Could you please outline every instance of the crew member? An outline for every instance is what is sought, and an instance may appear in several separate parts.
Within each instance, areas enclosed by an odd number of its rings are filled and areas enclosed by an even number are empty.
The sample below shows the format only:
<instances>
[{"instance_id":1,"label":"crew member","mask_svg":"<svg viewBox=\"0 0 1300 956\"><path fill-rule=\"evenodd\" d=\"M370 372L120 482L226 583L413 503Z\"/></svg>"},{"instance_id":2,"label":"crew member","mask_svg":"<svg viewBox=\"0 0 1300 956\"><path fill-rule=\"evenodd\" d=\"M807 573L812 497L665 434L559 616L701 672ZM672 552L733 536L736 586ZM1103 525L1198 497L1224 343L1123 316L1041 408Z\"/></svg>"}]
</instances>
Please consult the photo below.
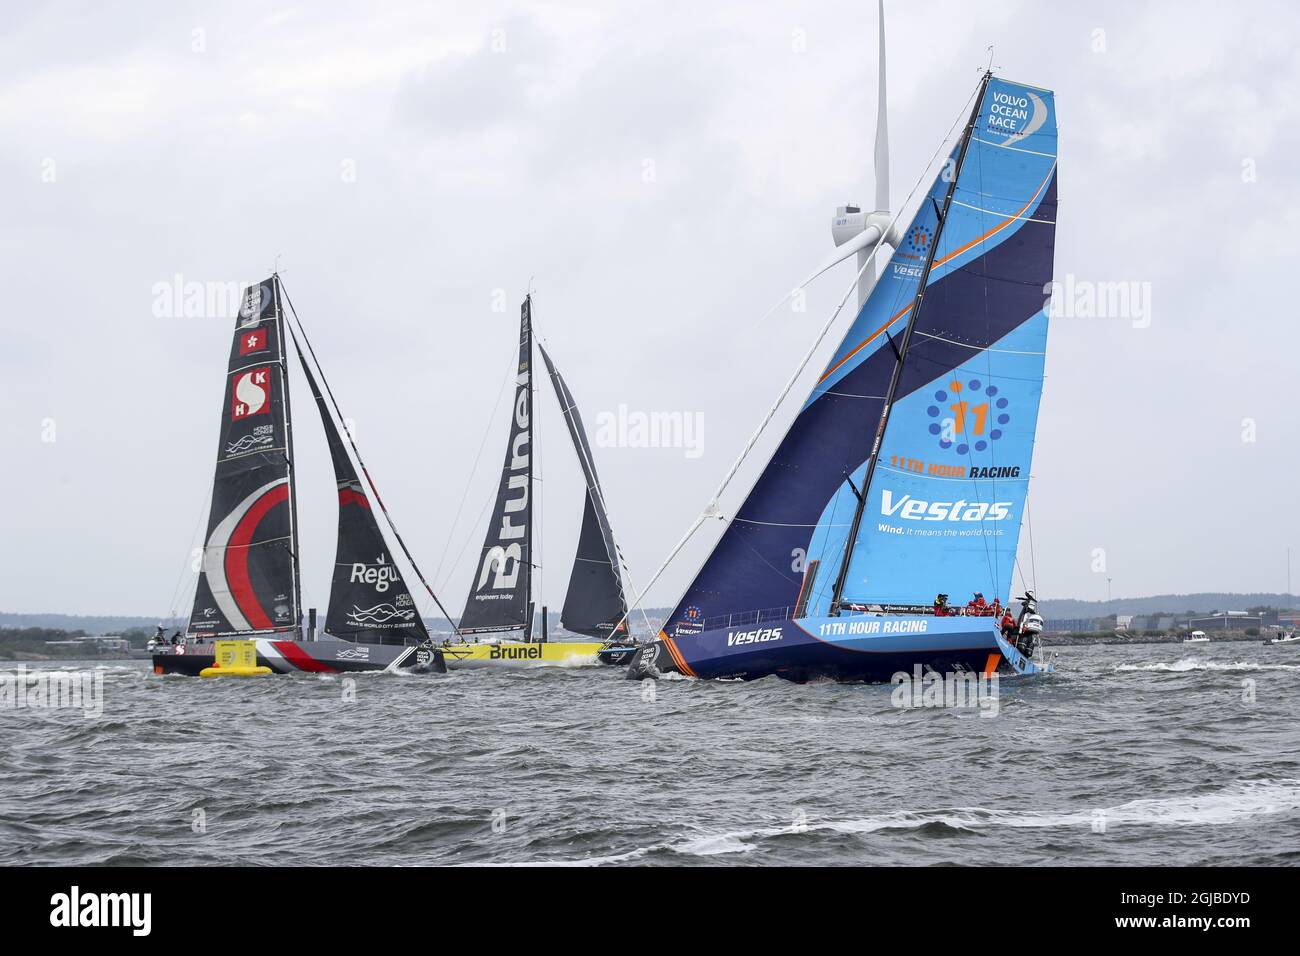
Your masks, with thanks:
<instances>
[{"instance_id":1,"label":"crew member","mask_svg":"<svg viewBox=\"0 0 1300 956\"><path fill-rule=\"evenodd\" d=\"M988 606L981 592L975 592L973 599L967 604L967 613L973 615L984 615Z\"/></svg>"},{"instance_id":2,"label":"crew member","mask_svg":"<svg viewBox=\"0 0 1300 956\"><path fill-rule=\"evenodd\" d=\"M951 616L951 611L948 605L948 595L941 593L936 596L934 604L934 608L933 612L935 616Z\"/></svg>"},{"instance_id":3,"label":"crew member","mask_svg":"<svg viewBox=\"0 0 1300 956\"><path fill-rule=\"evenodd\" d=\"M1004 612L1000 624L1001 630L1004 637L1008 642L1014 643L1016 638L1017 626L1017 621L1008 607Z\"/></svg>"}]
</instances>

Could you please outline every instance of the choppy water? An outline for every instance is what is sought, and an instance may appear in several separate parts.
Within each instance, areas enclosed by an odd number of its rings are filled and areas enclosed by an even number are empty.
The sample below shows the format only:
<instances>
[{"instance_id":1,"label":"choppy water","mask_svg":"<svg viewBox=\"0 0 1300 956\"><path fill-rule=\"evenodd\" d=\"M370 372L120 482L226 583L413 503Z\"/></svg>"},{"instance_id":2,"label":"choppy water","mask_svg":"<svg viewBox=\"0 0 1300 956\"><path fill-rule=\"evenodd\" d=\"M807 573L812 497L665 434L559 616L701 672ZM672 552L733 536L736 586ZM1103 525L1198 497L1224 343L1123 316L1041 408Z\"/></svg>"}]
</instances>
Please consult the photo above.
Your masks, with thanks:
<instances>
[{"instance_id":1,"label":"choppy water","mask_svg":"<svg viewBox=\"0 0 1300 956\"><path fill-rule=\"evenodd\" d=\"M1053 678L1002 682L998 716L892 707L889 686L663 681L651 699L613 668L456 672L436 678L369 675L213 681L153 676L142 661L105 667L104 716L92 720L70 711L0 710L0 863L512 864L535 863L750 864L1300 864L1300 648L1215 644L1065 648Z\"/></svg>"}]
</instances>

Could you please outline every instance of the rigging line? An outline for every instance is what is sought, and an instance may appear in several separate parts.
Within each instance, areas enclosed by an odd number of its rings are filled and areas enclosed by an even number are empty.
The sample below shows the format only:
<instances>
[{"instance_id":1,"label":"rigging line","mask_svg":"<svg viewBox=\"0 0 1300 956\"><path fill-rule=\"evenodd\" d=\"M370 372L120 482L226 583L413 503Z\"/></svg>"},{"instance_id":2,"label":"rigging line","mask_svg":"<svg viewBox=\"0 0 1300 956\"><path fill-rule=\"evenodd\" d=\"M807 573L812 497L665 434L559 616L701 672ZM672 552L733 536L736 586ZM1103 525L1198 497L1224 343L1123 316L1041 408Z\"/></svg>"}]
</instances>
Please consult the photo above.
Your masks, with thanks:
<instances>
[{"instance_id":1,"label":"rigging line","mask_svg":"<svg viewBox=\"0 0 1300 956\"><path fill-rule=\"evenodd\" d=\"M1035 593L1038 588L1036 574L1036 560L1032 527L1032 517L1030 512L1028 495L1026 495L1025 507L1026 519L1030 541L1031 575Z\"/></svg>"},{"instance_id":2,"label":"rigging line","mask_svg":"<svg viewBox=\"0 0 1300 956\"><path fill-rule=\"evenodd\" d=\"M362 472L389 527L415 573L449 623L451 617L424 576L397 528L360 454L350 430L344 425L342 430ZM290 298L281 281L279 285L318 373L339 422L343 424L344 420L331 387ZM300 360L305 359L293 328L286 323L298 351Z\"/></svg>"},{"instance_id":3,"label":"rigging line","mask_svg":"<svg viewBox=\"0 0 1300 956\"><path fill-rule=\"evenodd\" d=\"M704 510L699 514L644 587L639 592L619 623L626 619L631 610L640 606L640 602L684 546L709 517L716 517L727 521L717 507L718 500L756 443L775 413L818 350L825 337L837 319L849 297L856 292L858 280L867 268L874 267L875 255L883 243L883 237L873 248L823 327L794 372L726 475ZM787 433L793 424L793 420L787 427ZM751 484L751 491L759 476Z\"/></svg>"},{"instance_id":4,"label":"rigging line","mask_svg":"<svg viewBox=\"0 0 1300 956\"><path fill-rule=\"evenodd\" d=\"M926 180L930 170L957 128L966 117L970 103L981 93L983 87L978 87L970 95L913 186L868 256L855 274L853 282L843 296L795 371L725 477L706 508L694 521L635 599L633 607L639 606L641 600L680 551L708 517L721 516L717 509L717 499L724 491L787 395L817 351L826 335L838 317L848 297L856 291L858 280L868 268L875 268L876 255L884 243L884 238L892 231L920 187ZM794 293L834 266L836 262L819 270L788 292L757 320L759 324L783 305ZM750 487L751 491L760 476L756 476Z\"/></svg>"},{"instance_id":5,"label":"rigging line","mask_svg":"<svg viewBox=\"0 0 1300 956\"><path fill-rule=\"evenodd\" d=\"M187 568L195 556L195 541L203 524L204 515L209 511L212 492L214 485L210 483L208 491L203 499L203 503L189 540L191 547L185 559L182 563L174 587L169 611L168 620L178 617L179 610L183 605L181 598L182 589L187 578ZM206 541L204 538L199 549L200 562L206 548Z\"/></svg>"},{"instance_id":6,"label":"rigging line","mask_svg":"<svg viewBox=\"0 0 1300 956\"><path fill-rule=\"evenodd\" d=\"M517 374L517 355L511 355L507 373L503 379L493 408L483 433L475 460L462 494L451 528L445 539L444 546L437 566L433 574L434 581L438 581L444 566L445 560L461 518L464 506L473 487L488 439L493 430L493 426L501 401L509 386Z\"/></svg>"}]
</instances>

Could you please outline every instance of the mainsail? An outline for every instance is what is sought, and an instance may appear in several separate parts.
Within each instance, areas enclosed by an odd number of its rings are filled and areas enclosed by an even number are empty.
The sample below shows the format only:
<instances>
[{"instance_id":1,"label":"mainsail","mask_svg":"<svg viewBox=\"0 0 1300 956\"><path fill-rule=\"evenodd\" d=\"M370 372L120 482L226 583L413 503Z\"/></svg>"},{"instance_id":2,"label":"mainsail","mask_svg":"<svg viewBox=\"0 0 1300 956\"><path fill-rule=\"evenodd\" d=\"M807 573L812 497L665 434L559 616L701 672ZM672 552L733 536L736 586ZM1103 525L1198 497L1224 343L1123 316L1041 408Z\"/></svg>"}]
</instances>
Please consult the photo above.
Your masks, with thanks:
<instances>
[{"instance_id":1,"label":"mainsail","mask_svg":"<svg viewBox=\"0 0 1300 956\"><path fill-rule=\"evenodd\" d=\"M573 395L545 349L539 345L578 458L585 479L584 512L575 559L561 616L561 625L567 630L593 637L607 637L616 631L625 632L627 610L617 550L586 433Z\"/></svg>"},{"instance_id":2,"label":"mainsail","mask_svg":"<svg viewBox=\"0 0 1300 956\"><path fill-rule=\"evenodd\" d=\"M963 142L968 148L944 223L939 222L961 148L955 149L903 233L904 239L774 454L664 626L669 637L699 632L709 618L735 621L827 614L856 514L862 518L842 596L845 600L927 604L937 591L1006 590L1014 558L1042 376L1045 286L1051 279L1055 202L1056 117L1050 92L987 78ZM857 507L911 312L921 302L910 350L895 389L893 413L863 514ZM930 269L923 297L917 289L928 264ZM942 232L943 254L930 255Z\"/></svg>"},{"instance_id":3,"label":"mainsail","mask_svg":"<svg viewBox=\"0 0 1300 956\"><path fill-rule=\"evenodd\" d=\"M848 563L843 598L851 603L929 603L939 590L964 598L976 591L1008 600L1027 494L1043 376L1048 320L1045 296L1052 280L1056 208L1057 138L1053 95L1048 91L991 78L987 85L936 247L932 270L901 367L897 397L889 412L873 478L864 503L864 518Z\"/></svg>"},{"instance_id":4,"label":"mainsail","mask_svg":"<svg viewBox=\"0 0 1300 956\"><path fill-rule=\"evenodd\" d=\"M244 291L229 359L211 508L193 609L188 626L189 634L208 636L288 630L298 628L301 602L297 562L296 515L288 385L278 279L274 276Z\"/></svg>"},{"instance_id":5,"label":"mainsail","mask_svg":"<svg viewBox=\"0 0 1300 956\"><path fill-rule=\"evenodd\" d=\"M512 409L510 434L496 498L480 559L458 630L463 633L524 629L530 626L531 575L533 558L532 537L532 339L530 298L526 297L521 308L519 358L515 397Z\"/></svg>"},{"instance_id":6,"label":"mainsail","mask_svg":"<svg viewBox=\"0 0 1300 956\"><path fill-rule=\"evenodd\" d=\"M338 530L335 565L325 624L326 633L346 640L373 643L423 642L429 635L415 603L387 547L367 495L301 347L296 348L308 384L320 412L333 465L338 494Z\"/></svg>"}]
</instances>

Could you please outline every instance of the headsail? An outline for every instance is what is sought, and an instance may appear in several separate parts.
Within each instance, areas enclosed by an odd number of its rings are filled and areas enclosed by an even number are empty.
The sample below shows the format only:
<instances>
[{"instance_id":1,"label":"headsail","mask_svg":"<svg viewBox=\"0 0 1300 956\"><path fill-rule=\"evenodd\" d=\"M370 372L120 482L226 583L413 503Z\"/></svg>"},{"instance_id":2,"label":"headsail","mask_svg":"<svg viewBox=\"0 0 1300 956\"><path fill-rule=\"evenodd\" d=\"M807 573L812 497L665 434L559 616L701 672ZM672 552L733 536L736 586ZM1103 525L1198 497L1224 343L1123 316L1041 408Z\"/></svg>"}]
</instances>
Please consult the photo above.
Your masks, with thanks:
<instances>
[{"instance_id":1,"label":"headsail","mask_svg":"<svg viewBox=\"0 0 1300 956\"><path fill-rule=\"evenodd\" d=\"M409 639L420 642L429 636L414 601L387 546L366 493L310 367L299 346L297 353L310 389L318 407L328 443L338 490L338 532L335 564L325 624L325 632L341 639L374 643L404 643Z\"/></svg>"},{"instance_id":2,"label":"headsail","mask_svg":"<svg viewBox=\"0 0 1300 956\"><path fill-rule=\"evenodd\" d=\"M211 507L195 600L187 631L196 635L244 634L297 628L300 617L300 588L297 563L296 506L293 478L289 398L278 278L274 276L244 290L229 359Z\"/></svg>"},{"instance_id":3,"label":"headsail","mask_svg":"<svg viewBox=\"0 0 1300 956\"><path fill-rule=\"evenodd\" d=\"M586 433L572 394L544 348L539 345L578 458L585 480L584 510L578 546L561 617L561 625L567 630L593 637L609 637L617 628L624 633L627 610L617 550Z\"/></svg>"},{"instance_id":4,"label":"headsail","mask_svg":"<svg viewBox=\"0 0 1300 956\"><path fill-rule=\"evenodd\" d=\"M1048 320L1045 294L1052 280L1056 209L1057 133L1053 95L1048 91L990 78L938 241L927 289L900 372L900 379L846 577L844 599L852 603L928 604L939 590L964 599L976 590L1008 600L1027 491L1042 384Z\"/></svg>"},{"instance_id":5,"label":"headsail","mask_svg":"<svg viewBox=\"0 0 1300 956\"><path fill-rule=\"evenodd\" d=\"M664 626L669 637L699 632L710 618L743 623L771 617L827 614L891 380L899 358L899 347L936 234L958 148L933 183L903 235L904 240L767 465ZM915 393L981 357L981 384L990 381L987 351L993 341L1009 352L1020 351L1012 335L1023 335L1025 350L1036 355L1037 368L1006 369L1001 376L1028 374L1022 389L1002 381L1000 391L1017 390L1017 401L1036 413L1045 326L1042 290L1051 277L1052 225L1055 219L1055 119L1051 94L993 79L977 106L970 150L949 215L946 249L931 267L910 359L895 394L896 418L881 456L882 466L894 455L928 467L949 464L939 457L991 452L972 443L939 447L929 428L942 425L943 415L931 416L936 386L919 410L921 435L936 442L933 456L889 450L914 416L900 406ZM917 577L918 561L909 562L910 573L881 566L897 559L882 548L870 568L855 554L844 598L861 600L863 578L889 574L897 586L878 592L878 599L910 603L928 602L939 589L960 593L962 573L950 579L944 566ZM898 486L888 496L894 517L905 507L904 538L918 508L951 499L914 493L902 505ZM1001 547L1000 577L985 575L982 584L995 592L1009 574L1020 513L1017 505L1004 523L1011 531L1010 552ZM886 483L877 477L862 528L876 528ZM1034 418L1024 418L1028 431L1015 440L1003 424L997 461L1011 445L1032 442ZM928 562L945 547L938 537L926 548ZM985 481L984 472L965 471L966 480ZM1028 449L1018 463L1027 479ZM994 408L989 430L1004 412ZM1009 500L998 481L997 500Z\"/></svg>"},{"instance_id":6,"label":"headsail","mask_svg":"<svg viewBox=\"0 0 1300 956\"><path fill-rule=\"evenodd\" d=\"M526 297L521 308L521 319L518 370L509 437L496 500L466 606L458 628L461 633L522 629L529 627L532 561L532 381L531 377L532 339L530 298Z\"/></svg>"}]
</instances>

